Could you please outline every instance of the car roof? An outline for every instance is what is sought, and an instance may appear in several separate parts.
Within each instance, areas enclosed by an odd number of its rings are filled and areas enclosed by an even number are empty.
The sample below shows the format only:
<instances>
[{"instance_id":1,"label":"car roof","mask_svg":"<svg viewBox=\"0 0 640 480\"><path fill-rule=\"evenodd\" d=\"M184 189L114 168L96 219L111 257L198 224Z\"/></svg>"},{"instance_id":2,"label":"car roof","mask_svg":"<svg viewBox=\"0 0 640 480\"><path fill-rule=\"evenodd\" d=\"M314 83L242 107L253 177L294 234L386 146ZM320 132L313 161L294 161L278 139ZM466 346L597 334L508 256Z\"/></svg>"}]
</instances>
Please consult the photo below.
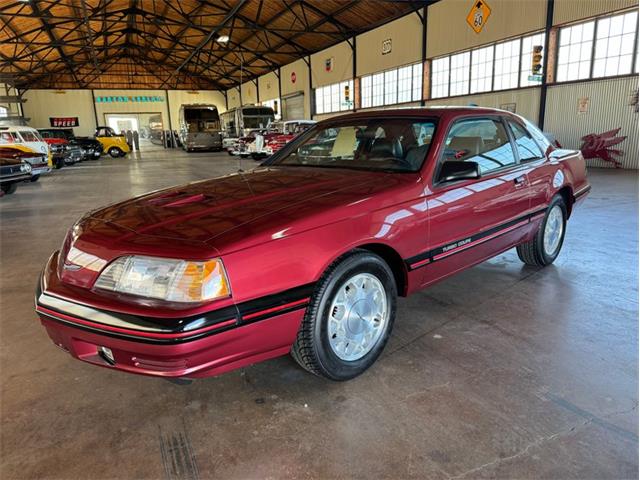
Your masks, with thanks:
<instances>
[{"instance_id":1,"label":"car roof","mask_svg":"<svg viewBox=\"0 0 640 480\"><path fill-rule=\"evenodd\" d=\"M321 123L329 122L337 120L341 120L394 117L414 117L418 116L431 117L447 117L472 114L477 115L490 115L503 114L514 115L509 111L494 108L473 106L448 106L411 107L388 109L383 109L364 111L337 116L322 121Z\"/></svg>"},{"instance_id":2,"label":"car roof","mask_svg":"<svg viewBox=\"0 0 640 480\"><path fill-rule=\"evenodd\" d=\"M13 125L9 126L0 126L0 131L29 131L38 132L35 128L27 126L20 126Z\"/></svg>"}]
</instances>

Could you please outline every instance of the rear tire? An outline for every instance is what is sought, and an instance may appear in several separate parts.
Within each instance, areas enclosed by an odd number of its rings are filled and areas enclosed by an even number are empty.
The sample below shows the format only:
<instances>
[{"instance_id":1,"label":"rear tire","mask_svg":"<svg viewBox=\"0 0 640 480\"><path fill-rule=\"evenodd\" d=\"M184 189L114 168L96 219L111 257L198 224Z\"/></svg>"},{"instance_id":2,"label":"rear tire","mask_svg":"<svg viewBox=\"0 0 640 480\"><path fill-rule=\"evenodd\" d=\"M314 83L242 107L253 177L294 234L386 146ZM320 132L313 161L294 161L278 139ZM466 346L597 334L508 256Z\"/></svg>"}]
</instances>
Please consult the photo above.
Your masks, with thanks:
<instances>
[{"instance_id":1,"label":"rear tire","mask_svg":"<svg viewBox=\"0 0 640 480\"><path fill-rule=\"evenodd\" d=\"M566 230L567 208L563 198L559 195L555 195L552 199L547 209L545 216L538 229L533 239L516 247L517 253L521 261L528 265L541 267L549 265L554 262L559 254L562 247Z\"/></svg>"},{"instance_id":2,"label":"rear tire","mask_svg":"<svg viewBox=\"0 0 640 480\"><path fill-rule=\"evenodd\" d=\"M363 250L356 250L341 257L331 264L317 283L291 352L298 364L311 373L338 381L348 380L361 374L375 362L383 350L391 332L396 313L397 289L393 273L384 260L373 253Z\"/></svg>"},{"instance_id":3,"label":"rear tire","mask_svg":"<svg viewBox=\"0 0 640 480\"><path fill-rule=\"evenodd\" d=\"M125 154L120 148L116 147L111 147L110 149L109 147L108 154L113 158L117 158L125 155Z\"/></svg>"}]
</instances>

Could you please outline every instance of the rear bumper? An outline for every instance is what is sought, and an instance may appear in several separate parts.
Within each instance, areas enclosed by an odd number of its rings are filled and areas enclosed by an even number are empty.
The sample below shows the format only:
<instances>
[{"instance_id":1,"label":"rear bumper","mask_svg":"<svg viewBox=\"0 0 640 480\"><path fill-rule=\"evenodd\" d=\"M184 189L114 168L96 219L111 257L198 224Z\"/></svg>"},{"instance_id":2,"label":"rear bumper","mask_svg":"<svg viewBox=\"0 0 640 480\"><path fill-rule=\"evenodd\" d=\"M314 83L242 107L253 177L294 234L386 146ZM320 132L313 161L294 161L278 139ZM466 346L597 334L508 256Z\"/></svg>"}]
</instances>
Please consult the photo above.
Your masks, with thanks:
<instances>
[{"instance_id":1,"label":"rear bumper","mask_svg":"<svg viewBox=\"0 0 640 480\"><path fill-rule=\"evenodd\" d=\"M223 142L221 138L214 138L210 137L200 138L188 137L188 136L182 140L186 147L190 149L221 149L223 146Z\"/></svg>"},{"instance_id":2,"label":"rear bumper","mask_svg":"<svg viewBox=\"0 0 640 480\"><path fill-rule=\"evenodd\" d=\"M310 294L309 286L219 309L195 317L177 318L143 317L104 310L74 300L63 294L55 293L62 288L55 270L58 255L53 255L38 284L35 302L40 320L54 344L78 359L99 366L150 376L199 378L211 376L288 353L295 340ZM111 349L115 362L111 362L100 354L100 346Z\"/></svg>"}]
</instances>

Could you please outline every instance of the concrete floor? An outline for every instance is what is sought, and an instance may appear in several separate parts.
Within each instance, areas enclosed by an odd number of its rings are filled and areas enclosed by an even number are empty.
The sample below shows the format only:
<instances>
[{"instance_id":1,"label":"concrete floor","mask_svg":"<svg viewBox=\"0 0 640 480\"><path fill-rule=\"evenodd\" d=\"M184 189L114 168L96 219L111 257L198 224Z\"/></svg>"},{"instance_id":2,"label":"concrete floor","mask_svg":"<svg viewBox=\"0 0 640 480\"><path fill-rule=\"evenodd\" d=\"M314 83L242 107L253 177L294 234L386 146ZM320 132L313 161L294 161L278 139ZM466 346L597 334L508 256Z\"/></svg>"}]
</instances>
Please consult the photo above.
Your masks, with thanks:
<instances>
[{"instance_id":1,"label":"concrete floor","mask_svg":"<svg viewBox=\"0 0 640 480\"><path fill-rule=\"evenodd\" d=\"M591 171L592 194L570 221L564 248L555 265L542 270L523 267L513 250L410 298L400 300L394 332L382 358L365 375L346 383L333 383L306 374L288 356L186 386L99 368L71 359L50 342L32 309L35 280L50 253L60 246L66 229L86 210L158 188L235 171L238 161L222 154L189 154L159 150L129 159L105 159L63 169L0 200L2 273L0 279L1 323L1 479L16 478L378 478L638 478L638 185L636 172Z\"/></svg>"}]
</instances>

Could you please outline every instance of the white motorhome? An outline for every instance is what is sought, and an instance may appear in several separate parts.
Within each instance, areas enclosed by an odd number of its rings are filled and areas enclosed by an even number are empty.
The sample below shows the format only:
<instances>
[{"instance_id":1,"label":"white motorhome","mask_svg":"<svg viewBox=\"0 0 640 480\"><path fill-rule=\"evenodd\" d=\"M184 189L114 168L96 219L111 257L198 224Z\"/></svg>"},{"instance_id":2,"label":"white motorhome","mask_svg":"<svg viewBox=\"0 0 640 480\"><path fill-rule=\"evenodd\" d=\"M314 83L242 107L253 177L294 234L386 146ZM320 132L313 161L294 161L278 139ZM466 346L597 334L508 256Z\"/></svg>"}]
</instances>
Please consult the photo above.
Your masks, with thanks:
<instances>
[{"instance_id":1,"label":"white motorhome","mask_svg":"<svg viewBox=\"0 0 640 480\"><path fill-rule=\"evenodd\" d=\"M179 115L180 129L179 136L183 149L188 152L195 150L222 150L222 135L220 121L220 117L216 106L209 104L183 104L180 108Z\"/></svg>"},{"instance_id":2,"label":"white motorhome","mask_svg":"<svg viewBox=\"0 0 640 480\"><path fill-rule=\"evenodd\" d=\"M244 107L231 109L221 114L222 127L224 134L223 146L226 148L232 146L235 142L237 138L244 137L249 131L259 129L265 129L275 120L275 114L273 108L267 106L245 105Z\"/></svg>"}]
</instances>

